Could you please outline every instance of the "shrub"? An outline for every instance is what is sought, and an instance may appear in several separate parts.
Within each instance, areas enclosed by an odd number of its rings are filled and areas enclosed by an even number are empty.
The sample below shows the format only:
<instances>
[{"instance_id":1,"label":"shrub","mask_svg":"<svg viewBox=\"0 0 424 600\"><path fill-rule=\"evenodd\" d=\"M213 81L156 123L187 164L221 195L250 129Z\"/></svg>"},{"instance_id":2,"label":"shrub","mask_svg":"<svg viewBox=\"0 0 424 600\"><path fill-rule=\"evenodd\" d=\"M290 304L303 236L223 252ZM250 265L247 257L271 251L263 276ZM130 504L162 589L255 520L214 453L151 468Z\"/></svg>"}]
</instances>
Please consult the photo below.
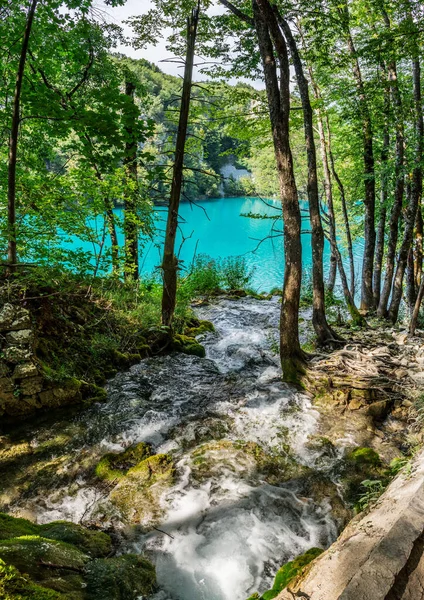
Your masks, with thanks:
<instances>
[{"instance_id":1,"label":"shrub","mask_svg":"<svg viewBox=\"0 0 424 600\"><path fill-rule=\"evenodd\" d=\"M234 256L232 257L228 257L222 260L220 269L223 286L224 287L230 290L234 290L245 289L249 284L254 274L255 268L250 268L245 257L243 256Z\"/></svg>"}]
</instances>

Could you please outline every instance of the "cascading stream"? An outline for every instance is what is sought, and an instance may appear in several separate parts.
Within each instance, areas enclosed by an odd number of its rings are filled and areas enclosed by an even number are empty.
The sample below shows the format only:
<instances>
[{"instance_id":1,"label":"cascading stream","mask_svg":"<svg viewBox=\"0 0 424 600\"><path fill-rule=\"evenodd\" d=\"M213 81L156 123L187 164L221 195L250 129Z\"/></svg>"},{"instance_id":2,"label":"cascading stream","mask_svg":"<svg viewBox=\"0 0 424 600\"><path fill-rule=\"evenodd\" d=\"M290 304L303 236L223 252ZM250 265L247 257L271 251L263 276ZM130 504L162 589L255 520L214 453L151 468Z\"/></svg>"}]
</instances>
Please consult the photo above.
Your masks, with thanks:
<instances>
[{"instance_id":1,"label":"cascading stream","mask_svg":"<svg viewBox=\"0 0 424 600\"><path fill-rule=\"evenodd\" d=\"M308 488L308 478L316 471L329 471L333 462L309 442L318 432L319 415L307 397L282 382L277 353L279 302L276 296L268 301L245 298L234 301L226 298L196 309L197 316L214 322L216 331L205 335L206 359L178 354L146 360L115 377L108 385L108 401L92 407L76 419L73 441L75 452L64 469L72 469L73 462L93 453L118 452L137 442L151 443L155 453L168 453L173 459L176 475L173 484L161 492L156 513L160 516L154 521L151 516L141 517L121 550L144 552L155 563L160 590L154 600L244 600L255 591L262 592L270 587L276 571L284 562L314 546L327 547L338 535L329 504L323 496L318 502ZM62 518L75 521L119 524L119 513L108 508L108 487L95 487L90 479L77 475L71 484L53 487L51 494L26 503L41 523ZM41 428L34 437L33 446L50 434Z\"/></svg>"}]
</instances>

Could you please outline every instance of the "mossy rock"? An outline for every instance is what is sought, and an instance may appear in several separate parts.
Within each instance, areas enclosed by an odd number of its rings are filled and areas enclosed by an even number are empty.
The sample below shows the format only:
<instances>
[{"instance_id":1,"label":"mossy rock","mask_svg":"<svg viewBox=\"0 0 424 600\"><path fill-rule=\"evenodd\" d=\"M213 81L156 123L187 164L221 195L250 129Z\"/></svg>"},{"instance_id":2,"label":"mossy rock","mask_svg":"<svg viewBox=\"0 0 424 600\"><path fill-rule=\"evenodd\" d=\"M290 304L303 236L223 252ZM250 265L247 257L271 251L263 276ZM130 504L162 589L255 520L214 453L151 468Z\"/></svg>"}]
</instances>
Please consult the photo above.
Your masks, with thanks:
<instances>
[{"instance_id":1,"label":"mossy rock","mask_svg":"<svg viewBox=\"0 0 424 600\"><path fill-rule=\"evenodd\" d=\"M0 541L0 558L31 578L36 582L60 592L81 592L83 585L82 575L89 558L86 554L69 544L34 535L8 539ZM47 565L54 564L54 570Z\"/></svg>"},{"instance_id":2,"label":"mossy rock","mask_svg":"<svg viewBox=\"0 0 424 600\"><path fill-rule=\"evenodd\" d=\"M4 513L0 513L0 540L4 540L17 537L25 536L38 535L39 531L39 527L37 525L26 519L13 517Z\"/></svg>"},{"instance_id":3,"label":"mossy rock","mask_svg":"<svg viewBox=\"0 0 424 600\"><path fill-rule=\"evenodd\" d=\"M205 320L200 320L196 326L186 328L185 332L184 332L186 336L193 338L197 336L202 335L209 332L214 332L215 328L212 322Z\"/></svg>"},{"instance_id":4,"label":"mossy rock","mask_svg":"<svg viewBox=\"0 0 424 600\"><path fill-rule=\"evenodd\" d=\"M203 444L195 449L192 454L192 469L193 477L199 481L203 481L212 477L216 477L224 471L233 471L237 469L238 476L250 481L266 481L272 485L276 485L297 477L305 476L309 471L309 469L297 463L289 454L277 455L268 453L256 442L234 441L222 439Z\"/></svg>"},{"instance_id":5,"label":"mossy rock","mask_svg":"<svg viewBox=\"0 0 424 600\"><path fill-rule=\"evenodd\" d=\"M282 566L278 571L275 577L273 587L269 590L260 596L259 600L271 600L274 598L291 583L305 572L305 568L324 551L319 548L311 548L311 549ZM255 598L254 594L251 598Z\"/></svg>"},{"instance_id":6,"label":"mossy rock","mask_svg":"<svg viewBox=\"0 0 424 600\"><path fill-rule=\"evenodd\" d=\"M382 464L381 458L377 452L371 448L365 447L358 447L351 451L346 455L346 461L348 465L353 467L357 470L361 470L369 468L379 468Z\"/></svg>"},{"instance_id":7,"label":"mossy rock","mask_svg":"<svg viewBox=\"0 0 424 600\"><path fill-rule=\"evenodd\" d=\"M3 600L65 600L65 596L60 593L42 586L33 583L26 577L21 574L16 568L11 565L7 565L4 561L0 559L0 597ZM69 596L66 597L71 600Z\"/></svg>"},{"instance_id":8,"label":"mossy rock","mask_svg":"<svg viewBox=\"0 0 424 600\"><path fill-rule=\"evenodd\" d=\"M156 584L156 578L154 566L147 560L142 557L135 555L128 554L119 557L108 559L95 559L87 566L85 578L87 586L86 591L86 596L88 600L132 600L149 595L154 591Z\"/></svg>"},{"instance_id":9,"label":"mossy rock","mask_svg":"<svg viewBox=\"0 0 424 600\"><path fill-rule=\"evenodd\" d=\"M161 496L174 480L174 467L171 457L165 454L158 454L145 459L134 467L128 470L127 474L119 480L117 485L110 494L109 498L113 505L117 507L126 522L150 525L158 522L163 512L160 502Z\"/></svg>"},{"instance_id":10,"label":"mossy rock","mask_svg":"<svg viewBox=\"0 0 424 600\"><path fill-rule=\"evenodd\" d=\"M121 453L109 453L103 456L96 466L95 471L96 476L107 481L113 481L120 479L126 475L128 471L142 461L151 456L151 447L147 444L141 441L139 444L130 447Z\"/></svg>"},{"instance_id":11,"label":"mossy rock","mask_svg":"<svg viewBox=\"0 0 424 600\"><path fill-rule=\"evenodd\" d=\"M57 521L51 523L39 526L40 535L46 538L71 544L79 549L93 557L104 557L110 554L112 548L112 544L110 536L100 531L87 529L80 525L74 523L63 521Z\"/></svg>"},{"instance_id":12,"label":"mossy rock","mask_svg":"<svg viewBox=\"0 0 424 600\"><path fill-rule=\"evenodd\" d=\"M384 479L386 475L385 470L380 457L376 451L371 448L363 447L358 447L348 453L345 457L344 464L342 470L341 482L345 490L345 497L348 502L353 505L357 503L361 492L361 483L365 480L375 480Z\"/></svg>"},{"instance_id":13,"label":"mossy rock","mask_svg":"<svg viewBox=\"0 0 424 600\"><path fill-rule=\"evenodd\" d=\"M180 334L176 334L173 338L172 343L172 349L175 351L191 355L194 355L202 358L206 356L205 348L200 344L199 344L195 338Z\"/></svg>"}]
</instances>

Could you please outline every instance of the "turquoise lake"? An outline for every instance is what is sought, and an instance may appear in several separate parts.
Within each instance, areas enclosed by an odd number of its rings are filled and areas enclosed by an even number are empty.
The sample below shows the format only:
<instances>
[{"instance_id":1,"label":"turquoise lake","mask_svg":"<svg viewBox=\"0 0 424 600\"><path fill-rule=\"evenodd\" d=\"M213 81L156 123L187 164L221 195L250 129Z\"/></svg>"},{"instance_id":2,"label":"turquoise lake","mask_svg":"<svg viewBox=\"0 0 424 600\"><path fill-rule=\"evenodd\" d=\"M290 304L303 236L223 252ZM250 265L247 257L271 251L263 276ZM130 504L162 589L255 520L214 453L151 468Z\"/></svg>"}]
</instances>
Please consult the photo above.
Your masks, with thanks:
<instances>
[{"instance_id":1,"label":"turquoise lake","mask_svg":"<svg viewBox=\"0 0 424 600\"><path fill-rule=\"evenodd\" d=\"M252 287L258 291L268 291L275 287L281 287L284 273L284 253L282 231L281 204L279 200L265 200L247 197L211 199L203 201L197 206L188 202L180 203L180 229L176 250L180 250L179 256L183 268L189 268L196 254L207 254L214 258L244 255L249 267L254 268ZM158 208L155 216L156 232L155 239L146 241L140 253L140 272L146 274L154 273L161 261L161 250L166 222L166 208ZM303 227L302 242L303 264L305 269L310 269L312 262L307 203L302 206L302 219ZM73 247L91 251L91 245L75 238L70 242ZM272 219L258 219L241 216L248 213L277 217L276 222ZM330 255L329 244L326 242L324 256L325 267L327 273ZM356 248L357 264L357 274L360 266L362 244L358 243ZM187 238L180 249L182 234ZM119 243L123 245L123 235L120 231ZM122 211L117 208L116 212L119 216ZM98 221L95 225L99 227Z\"/></svg>"}]
</instances>

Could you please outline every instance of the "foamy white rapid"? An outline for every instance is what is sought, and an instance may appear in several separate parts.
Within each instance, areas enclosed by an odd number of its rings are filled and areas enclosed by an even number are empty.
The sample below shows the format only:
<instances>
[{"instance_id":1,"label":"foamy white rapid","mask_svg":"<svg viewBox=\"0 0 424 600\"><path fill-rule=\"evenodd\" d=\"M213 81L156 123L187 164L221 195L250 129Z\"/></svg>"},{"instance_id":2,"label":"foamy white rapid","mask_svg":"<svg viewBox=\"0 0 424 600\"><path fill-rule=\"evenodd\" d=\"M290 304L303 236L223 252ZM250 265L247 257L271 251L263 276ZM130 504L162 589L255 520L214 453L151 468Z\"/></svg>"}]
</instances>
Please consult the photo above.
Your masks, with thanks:
<instances>
[{"instance_id":1,"label":"foamy white rapid","mask_svg":"<svg viewBox=\"0 0 424 600\"><path fill-rule=\"evenodd\" d=\"M223 299L197 310L198 317L212 321L217 329L202 339L208 353L205 359L178 354L143 361L128 372L120 374L108 384L108 401L85 412L84 448L97 448L96 452L119 451L130 445L142 441L151 443L155 451L172 453L176 466L176 484L161 497L165 516L157 529L136 536L124 549L146 553L156 565L159 590L153 600L244 600L255 591L261 592L269 588L277 569L286 561L314 546L327 547L337 535L327 502L315 503L295 478L285 481L284 472L273 472L271 477L259 466L254 454L243 451L244 442L259 444L253 448L281 461L287 457L287 470L295 460L307 473L306 466L317 468L319 452L309 449L307 442L317 430L319 416L308 398L282 382L275 342L278 338L278 298L267 301L245 298L235 301ZM63 518L77 521L94 513L99 504L98 491L78 478L69 490L60 489L33 507L41 521Z\"/></svg>"}]
</instances>

